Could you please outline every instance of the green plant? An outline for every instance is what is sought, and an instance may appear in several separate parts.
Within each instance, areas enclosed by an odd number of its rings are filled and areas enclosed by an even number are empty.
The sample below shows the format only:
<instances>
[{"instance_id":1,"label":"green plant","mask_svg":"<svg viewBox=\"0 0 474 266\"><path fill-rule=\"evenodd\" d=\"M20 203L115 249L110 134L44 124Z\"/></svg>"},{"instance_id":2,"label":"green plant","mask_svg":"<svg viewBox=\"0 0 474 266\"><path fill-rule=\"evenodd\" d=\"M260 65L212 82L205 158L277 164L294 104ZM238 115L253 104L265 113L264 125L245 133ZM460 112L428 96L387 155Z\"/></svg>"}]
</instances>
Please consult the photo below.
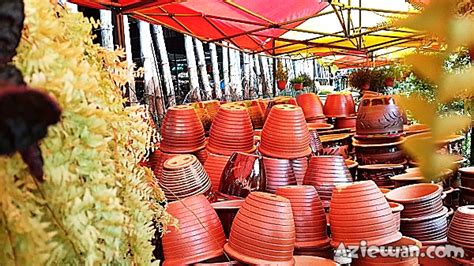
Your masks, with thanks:
<instances>
[{"instance_id":1,"label":"green plant","mask_svg":"<svg viewBox=\"0 0 474 266\"><path fill-rule=\"evenodd\" d=\"M389 65L382 68L382 73L385 79L390 78L397 80L402 78L404 74L404 70L405 68L400 65Z\"/></svg>"},{"instance_id":2,"label":"green plant","mask_svg":"<svg viewBox=\"0 0 474 266\"><path fill-rule=\"evenodd\" d=\"M293 84L304 83L305 79L302 75L300 75L290 80L290 83Z\"/></svg>"},{"instance_id":3,"label":"green plant","mask_svg":"<svg viewBox=\"0 0 474 266\"><path fill-rule=\"evenodd\" d=\"M313 80L308 74L304 73L299 76L303 77L303 86L305 87L309 87L313 86L314 82Z\"/></svg>"},{"instance_id":4,"label":"green plant","mask_svg":"<svg viewBox=\"0 0 474 266\"><path fill-rule=\"evenodd\" d=\"M371 82L372 74L371 70L366 68L362 68L364 69L359 69L349 74L349 82L351 86L355 88L360 89Z\"/></svg>"},{"instance_id":5,"label":"green plant","mask_svg":"<svg viewBox=\"0 0 474 266\"><path fill-rule=\"evenodd\" d=\"M374 70L370 70L370 88L372 91L383 92L383 90L385 86L384 82L386 78L385 73L383 69L372 69Z\"/></svg>"},{"instance_id":6,"label":"green plant","mask_svg":"<svg viewBox=\"0 0 474 266\"><path fill-rule=\"evenodd\" d=\"M276 80L287 80L288 78L288 73L286 69L283 66L282 62L279 60L277 64L277 67L275 75Z\"/></svg>"}]
</instances>

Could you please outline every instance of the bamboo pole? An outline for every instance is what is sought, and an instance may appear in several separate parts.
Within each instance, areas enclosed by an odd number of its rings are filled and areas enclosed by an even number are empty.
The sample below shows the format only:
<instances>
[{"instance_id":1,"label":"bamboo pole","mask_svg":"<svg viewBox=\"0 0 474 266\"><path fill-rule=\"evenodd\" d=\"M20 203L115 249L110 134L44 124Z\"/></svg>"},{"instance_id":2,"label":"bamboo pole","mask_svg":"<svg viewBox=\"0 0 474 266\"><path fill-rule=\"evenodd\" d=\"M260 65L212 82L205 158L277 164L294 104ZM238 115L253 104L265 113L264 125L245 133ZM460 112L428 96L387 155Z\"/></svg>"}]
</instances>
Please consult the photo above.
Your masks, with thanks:
<instances>
[{"instance_id":1,"label":"bamboo pole","mask_svg":"<svg viewBox=\"0 0 474 266\"><path fill-rule=\"evenodd\" d=\"M215 95L218 100L222 100L222 92L220 86L219 68L218 64L217 49L215 44L213 43L209 43L209 47L211 55L212 70L212 74L214 83L214 89Z\"/></svg>"},{"instance_id":2,"label":"bamboo pole","mask_svg":"<svg viewBox=\"0 0 474 266\"><path fill-rule=\"evenodd\" d=\"M223 67L223 71L224 89L224 95L226 100L229 101L231 98L230 94L230 90L229 63L229 48L228 48L224 46L222 48L222 55L223 59L222 63ZM224 45L227 45L225 42Z\"/></svg>"},{"instance_id":3,"label":"bamboo pole","mask_svg":"<svg viewBox=\"0 0 474 266\"><path fill-rule=\"evenodd\" d=\"M236 89L236 94L238 98L238 100L242 100L243 99L243 95L242 76L242 72L240 52L239 50L234 49L234 54L236 63L235 66L236 75L235 79Z\"/></svg>"},{"instance_id":4,"label":"bamboo pole","mask_svg":"<svg viewBox=\"0 0 474 266\"><path fill-rule=\"evenodd\" d=\"M243 95L244 99L250 99L250 59L248 54L244 53L243 54L243 63L244 83L244 88Z\"/></svg>"},{"instance_id":5,"label":"bamboo pole","mask_svg":"<svg viewBox=\"0 0 474 266\"><path fill-rule=\"evenodd\" d=\"M241 99L240 98L240 94L241 90L239 90L238 85L240 81L238 77L238 69L237 63L238 65L237 58L237 51L234 49L230 49L229 47L229 62L230 82L230 89L233 100Z\"/></svg>"},{"instance_id":6,"label":"bamboo pole","mask_svg":"<svg viewBox=\"0 0 474 266\"><path fill-rule=\"evenodd\" d=\"M254 57L255 71L257 77L256 88L258 96L263 96L263 92L262 87L263 81L264 81L262 76L261 73L260 60L260 56L256 54L254 55L250 55Z\"/></svg>"},{"instance_id":7,"label":"bamboo pole","mask_svg":"<svg viewBox=\"0 0 474 266\"><path fill-rule=\"evenodd\" d=\"M193 98L193 100L200 101L201 101L201 97L200 92L196 62L192 37L188 36L190 35L186 35L184 36L185 46L186 56L188 68L189 81L190 89L190 94Z\"/></svg>"},{"instance_id":8,"label":"bamboo pole","mask_svg":"<svg viewBox=\"0 0 474 266\"><path fill-rule=\"evenodd\" d=\"M247 54L249 62L249 73L250 71L249 80L250 78L249 83L250 99L254 98L256 91L255 77L254 64L254 56L249 54ZM257 93L258 95L258 92Z\"/></svg>"},{"instance_id":9,"label":"bamboo pole","mask_svg":"<svg viewBox=\"0 0 474 266\"><path fill-rule=\"evenodd\" d=\"M206 65L205 56L202 42L199 40L195 38L193 38L195 43L197 53L198 63L198 67L201 77L201 79L204 89L206 101L212 99L212 89L210 86L210 84L207 72Z\"/></svg>"},{"instance_id":10,"label":"bamboo pole","mask_svg":"<svg viewBox=\"0 0 474 266\"><path fill-rule=\"evenodd\" d=\"M131 44L130 31L128 17L127 15L123 15L124 28L124 32L126 59L127 62L129 67L129 71L133 72L134 70L133 56L132 53ZM128 83L128 92L130 104L133 105L138 104L138 100L136 95L135 84L134 80Z\"/></svg>"},{"instance_id":11,"label":"bamboo pole","mask_svg":"<svg viewBox=\"0 0 474 266\"><path fill-rule=\"evenodd\" d=\"M113 29L112 19L112 15L111 11L107 10L100 10L100 21L101 29L100 27L101 35L101 46L109 50L114 50Z\"/></svg>"},{"instance_id":12,"label":"bamboo pole","mask_svg":"<svg viewBox=\"0 0 474 266\"><path fill-rule=\"evenodd\" d=\"M176 104L175 91L171 73L168 54L164 38L162 26L158 25L154 25L153 28L154 34L155 34L158 46L158 50L160 54L163 77L165 87L169 106L175 106Z\"/></svg>"},{"instance_id":13,"label":"bamboo pole","mask_svg":"<svg viewBox=\"0 0 474 266\"><path fill-rule=\"evenodd\" d=\"M265 56L261 56L261 64L263 76L264 88L264 94L268 96L271 96L271 88L272 90L271 82L269 76L269 71L268 58Z\"/></svg>"}]
</instances>

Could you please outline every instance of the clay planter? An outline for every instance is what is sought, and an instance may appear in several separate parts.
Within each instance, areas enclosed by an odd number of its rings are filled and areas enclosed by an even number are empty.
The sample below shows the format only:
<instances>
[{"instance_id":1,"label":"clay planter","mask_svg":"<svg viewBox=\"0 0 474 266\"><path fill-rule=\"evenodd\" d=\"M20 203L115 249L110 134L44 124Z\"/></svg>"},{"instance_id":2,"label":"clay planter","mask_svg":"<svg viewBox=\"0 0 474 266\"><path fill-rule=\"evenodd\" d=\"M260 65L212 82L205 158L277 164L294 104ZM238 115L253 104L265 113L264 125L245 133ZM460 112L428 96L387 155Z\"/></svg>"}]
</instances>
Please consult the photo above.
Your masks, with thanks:
<instances>
[{"instance_id":1,"label":"clay planter","mask_svg":"<svg viewBox=\"0 0 474 266\"><path fill-rule=\"evenodd\" d=\"M230 156L226 156L214 154L210 153L208 157L208 158L204 164L204 168L209 176L211 181L213 191L217 191L219 187L223 171L228 161Z\"/></svg>"},{"instance_id":2,"label":"clay planter","mask_svg":"<svg viewBox=\"0 0 474 266\"><path fill-rule=\"evenodd\" d=\"M311 265L326 266L337 266L338 264L332 260L331 260L324 258L312 256L294 256L295 264L295 266L307 266Z\"/></svg>"},{"instance_id":3,"label":"clay planter","mask_svg":"<svg viewBox=\"0 0 474 266\"><path fill-rule=\"evenodd\" d=\"M222 197L229 199L235 199L244 198L252 191L264 191L266 182L265 179L264 171L258 156L250 154L238 153L234 153L229 159L223 171L219 189L217 194Z\"/></svg>"},{"instance_id":4,"label":"clay planter","mask_svg":"<svg viewBox=\"0 0 474 266\"><path fill-rule=\"evenodd\" d=\"M448 224L447 220L448 214L448 209L444 206L441 211L430 215L414 218L401 218L401 231L403 235L415 238L421 241L432 241L441 240L447 237L447 228Z\"/></svg>"},{"instance_id":5,"label":"clay planter","mask_svg":"<svg viewBox=\"0 0 474 266\"><path fill-rule=\"evenodd\" d=\"M320 135L320 139L322 143L323 147L322 152L321 150L321 155L338 155L342 156L347 159L349 156L351 149L351 134L343 133L339 134Z\"/></svg>"},{"instance_id":6,"label":"clay planter","mask_svg":"<svg viewBox=\"0 0 474 266\"><path fill-rule=\"evenodd\" d=\"M212 153L229 156L234 152L245 152L249 153L255 150L253 135L254 135L251 121L246 107L234 105L226 105L222 105L215 117L210 130L207 150Z\"/></svg>"},{"instance_id":7,"label":"clay planter","mask_svg":"<svg viewBox=\"0 0 474 266\"><path fill-rule=\"evenodd\" d=\"M345 98L346 96L347 103L347 107L349 111L350 115L356 117L356 107L354 99L352 95L353 94L344 94ZM355 125L354 126L355 128Z\"/></svg>"},{"instance_id":8,"label":"clay planter","mask_svg":"<svg viewBox=\"0 0 474 266\"><path fill-rule=\"evenodd\" d=\"M406 163L405 155L401 147L405 139L403 139L395 142L380 144L363 144L356 140L353 141L353 145L355 149L357 161L360 165L375 164L401 164Z\"/></svg>"},{"instance_id":9,"label":"clay planter","mask_svg":"<svg viewBox=\"0 0 474 266\"><path fill-rule=\"evenodd\" d=\"M259 151L264 155L269 157L287 159L292 159L307 156L311 153L310 142L310 136L303 113L300 107L285 104L283 105L277 105L272 108L262 131Z\"/></svg>"},{"instance_id":10,"label":"clay planter","mask_svg":"<svg viewBox=\"0 0 474 266\"><path fill-rule=\"evenodd\" d=\"M296 240L295 245L296 248L321 248L327 246L329 243L329 239L327 235L327 225L325 211L317 192L313 186L286 186L284 187L279 187L276 192L277 195L284 197L290 200L294 218L295 220Z\"/></svg>"},{"instance_id":11,"label":"clay planter","mask_svg":"<svg viewBox=\"0 0 474 266\"><path fill-rule=\"evenodd\" d=\"M418 257L415 256L411 257L404 257L400 258L396 257L384 257L375 255L377 256L373 257L365 256L367 257L360 256L359 258L353 259L352 264L354 266L418 266ZM421 242L416 239L407 237L402 237L400 240L389 244L385 245L386 248L389 248L393 251L397 249L397 248L406 253L415 254L422 246Z\"/></svg>"},{"instance_id":12,"label":"clay planter","mask_svg":"<svg viewBox=\"0 0 474 266\"><path fill-rule=\"evenodd\" d=\"M163 235L162 240L164 256L164 265L186 265L217 257L223 255L223 247L226 240L222 226L216 213L206 198L202 195L187 197L186 199L170 203L166 211L180 222L180 228L169 227L169 232Z\"/></svg>"},{"instance_id":13,"label":"clay planter","mask_svg":"<svg viewBox=\"0 0 474 266\"><path fill-rule=\"evenodd\" d=\"M197 157L200 162L200 163L204 165L204 164L208 158L209 154L206 149L202 149L202 150L192 153Z\"/></svg>"},{"instance_id":14,"label":"clay planter","mask_svg":"<svg viewBox=\"0 0 474 266\"><path fill-rule=\"evenodd\" d=\"M169 202L174 201L187 197L200 194L208 194L211 190L211 182L207 174L201 164L194 155L185 154L174 156L173 158L166 160L163 166L163 170L161 179L159 179L159 184Z\"/></svg>"},{"instance_id":15,"label":"clay planter","mask_svg":"<svg viewBox=\"0 0 474 266\"><path fill-rule=\"evenodd\" d=\"M287 81L288 80L279 80L278 79L277 84L279 90L284 90L286 89Z\"/></svg>"},{"instance_id":16,"label":"clay planter","mask_svg":"<svg viewBox=\"0 0 474 266\"><path fill-rule=\"evenodd\" d=\"M474 167L463 167L465 168L460 168L459 171L461 175L461 186L468 188L474 188Z\"/></svg>"},{"instance_id":17,"label":"clay planter","mask_svg":"<svg viewBox=\"0 0 474 266\"><path fill-rule=\"evenodd\" d=\"M212 122L220 107L220 102L216 100L208 100L210 101L206 101L200 102L198 103L200 107L205 108Z\"/></svg>"},{"instance_id":18,"label":"clay planter","mask_svg":"<svg viewBox=\"0 0 474 266\"><path fill-rule=\"evenodd\" d=\"M323 146L317 130L315 129L309 129L310 139L310 144L311 150L313 154L318 155L322 152Z\"/></svg>"},{"instance_id":19,"label":"clay planter","mask_svg":"<svg viewBox=\"0 0 474 266\"><path fill-rule=\"evenodd\" d=\"M311 185L315 187L323 203L323 207L328 207L333 191L334 186L337 184L352 183L352 178L350 173L346 166L344 158L340 156L313 156L310 160L308 166L303 182L304 185Z\"/></svg>"},{"instance_id":20,"label":"clay planter","mask_svg":"<svg viewBox=\"0 0 474 266\"><path fill-rule=\"evenodd\" d=\"M293 255L295 236L295 227L293 215L290 202L288 199L272 194L261 192L252 192L245 200L234 219L228 243L224 247L225 252L231 257L243 263L255 265L294 265Z\"/></svg>"},{"instance_id":21,"label":"clay planter","mask_svg":"<svg viewBox=\"0 0 474 266\"><path fill-rule=\"evenodd\" d=\"M153 170L155 177L159 180L161 179L162 175L163 165L165 161L177 155L178 154L166 153L158 149L153 152L153 156L150 160L151 169Z\"/></svg>"},{"instance_id":22,"label":"clay planter","mask_svg":"<svg viewBox=\"0 0 474 266\"><path fill-rule=\"evenodd\" d=\"M335 127L336 129L349 128L355 131L357 117L355 116L351 116L349 117L344 117L336 118Z\"/></svg>"},{"instance_id":23,"label":"clay planter","mask_svg":"<svg viewBox=\"0 0 474 266\"><path fill-rule=\"evenodd\" d=\"M355 181L357 177L357 175L358 163L355 161L349 159L345 159L346 166L347 166L351 174L353 182L354 181Z\"/></svg>"},{"instance_id":24,"label":"clay planter","mask_svg":"<svg viewBox=\"0 0 474 266\"><path fill-rule=\"evenodd\" d=\"M294 82L293 87L296 91L302 90L303 88L303 83L295 83Z\"/></svg>"},{"instance_id":25,"label":"clay planter","mask_svg":"<svg viewBox=\"0 0 474 266\"><path fill-rule=\"evenodd\" d=\"M474 250L474 205L469 205L458 208L454 215L449 227L448 234L448 242L456 246L471 250Z\"/></svg>"},{"instance_id":26,"label":"clay planter","mask_svg":"<svg viewBox=\"0 0 474 266\"><path fill-rule=\"evenodd\" d=\"M404 208L401 214L401 217L406 218L413 218L432 215L441 211L443 205L441 196L442 192L442 188L440 185L423 183L424 184L417 184L401 187L393 190L386 194L386 198L390 201L403 204Z\"/></svg>"},{"instance_id":27,"label":"clay planter","mask_svg":"<svg viewBox=\"0 0 474 266\"><path fill-rule=\"evenodd\" d=\"M404 206L398 203L394 202L389 202L390 207L392 211L393 217L396 222L397 226L397 230L400 230L400 225L401 211L403 211L404 207Z\"/></svg>"},{"instance_id":28,"label":"clay planter","mask_svg":"<svg viewBox=\"0 0 474 266\"><path fill-rule=\"evenodd\" d=\"M254 129L259 129L263 128L264 122L265 122L264 118L264 114L259 106L252 106L248 107L248 110L252 123Z\"/></svg>"},{"instance_id":29,"label":"clay planter","mask_svg":"<svg viewBox=\"0 0 474 266\"><path fill-rule=\"evenodd\" d=\"M460 204L461 206L466 205L470 205L474 204L474 189L461 186L460 187Z\"/></svg>"},{"instance_id":30,"label":"clay planter","mask_svg":"<svg viewBox=\"0 0 474 266\"><path fill-rule=\"evenodd\" d=\"M419 265L422 266L457 266L460 265L456 263L448 258L429 258L428 256L424 256L424 257L421 256L417 259L419 259ZM433 248L430 246L437 246L437 249L441 252L446 252L445 245L448 244L446 239L442 241L436 241L422 242L423 246L420 250L421 253L425 253L426 255L427 250Z\"/></svg>"},{"instance_id":31,"label":"clay planter","mask_svg":"<svg viewBox=\"0 0 474 266\"><path fill-rule=\"evenodd\" d=\"M354 113L352 109L354 105L348 102L348 98L345 95L341 94L328 94L324 106L324 113L326 117L347 117Z\"/></svg>"},{"instance_id":32,"label":"clay planter","mask_svg":"<svg viewBox=\"0 0 474 266\"><path fill-rule=\"evenodd\" d=\"M230 232L234 218L244 201L243 199L241 200L228 200L216 202L211 204L214 209L218 215L224 230L227 239L229 236Z\"/></svg>"},{"instance_id":33,"label":"clay planter","mask_svg":"<svg viewBox=\"0 0 474 266\"><path fill-rule=\"evenodd\" d=\"M376 97L363 99L360 104L357 118L356 131L358 135L390 134L402 132L403 130L403 119L399 108L395 104L393 98L385 96L381 97Z\"/></svg>"},{"instance_id":34,"label":"clay planter","mask_svg":"<svg viewBox=\"0 0 474 266\"><path fill-rule=\"evenodd\" d=\"M324 119L323 105L319 97L313 93L305 93L298 95L296 98L297 103L302 109L306 120L311 119Z\"/></svg>"},{"instance_id":35,"label":"clay planter","mask_svg":"<svg viewBox=\"0 0 474 266\"><path fill-rule=\"evenodd\" d=\"M323 124L326 124L327 123L327 119L325 117L321 117L319 118L314 118L306 119L307 123Z\"/></svg>"},{"instance_id":36,"label":"clay planter","mask_svg":"<svg viewBox=\"0 0 474 266\"><path fill-rule=\"evenodd\" d=\"M405 168L404 165L398 164L376 164L372 165L363 165L358 167L358 180L372 180L380 187L392 187L393 184L390 178L395 175L403 173Z\"/></svg>"},{"instance_id":37,"label":"clay planter","mask_svg":"<svg viewBox=\"0 0 474 266\"><path fill-rule=\"evenodd\" d=\"M192 106L195 110L195 111L199 118L202 124L205 131L208 131L210 128L212 121L207 111L204 107L199 106L199 104L193 104L189 105Z\"/></svg>"},{"instance_id":38,"label":"clay planter","mask_svg":"<svg viewBox=\"0 0 474 266\"><path fill-rule=\"evenodd\" d=\"M330 206L329 217L332 239L331 246L336 247L341 243L349 245L359 246L361 240L367 241L367 245L383 245L397 241L401 239L402 235L398 232L396 223L393 218L392 211L384 196L373 181L361 181L356 183L339 185L334 188ZM363 227L370 227L370 230Z\"/></svg>"},{"instance_id":39,"label":"clay planter","mask_svg":"<svg viewBox=\"0 0 474 266\"><path fill-rule=\"evenodd\" d=\"M291 185L296 185L297 183L294 173L292 169L290 160L284 159L278 159L263 157L262 161L265 175L266 179L266 191L271 193L275 193L278 187L286 186Z\"/></svg>"},{"instance_id":40,"label":"clay planter","mask_svg":"<svg viewBox=\"0 0 474 266\"><path fill-rule=\"evenodd\" d=\"M162 140L160 144L160 149L165 152L172 153L191 153L203 149L205 146L205 142L204 129L201 122L193 107L188 106L181 105L179 106L170 107L167 112L163 121L161 129L161 134Z\"/></svg>"},{"instance_id":41,"label":"clay planter","mask_svg":"<svg viewBox=\"0 0 474 266\"><path fill-rule=\"evenodd\" d=\"M301 157L303 158L299 158L290 160L291 167L295 176L298 186L303 184L303 180L309 164L309 160L308 157Z\"/></svg>"}]
</instances>

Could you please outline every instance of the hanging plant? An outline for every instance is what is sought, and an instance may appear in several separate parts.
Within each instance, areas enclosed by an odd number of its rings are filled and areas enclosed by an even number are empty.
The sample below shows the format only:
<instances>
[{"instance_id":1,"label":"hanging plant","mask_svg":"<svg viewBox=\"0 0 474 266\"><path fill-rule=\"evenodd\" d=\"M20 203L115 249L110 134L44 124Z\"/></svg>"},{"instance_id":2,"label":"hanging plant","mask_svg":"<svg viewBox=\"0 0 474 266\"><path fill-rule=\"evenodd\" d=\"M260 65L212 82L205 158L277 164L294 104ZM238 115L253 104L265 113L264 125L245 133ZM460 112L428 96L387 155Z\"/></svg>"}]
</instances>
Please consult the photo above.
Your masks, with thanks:
<instances>
[{"instance_id":1,"label":"hanging plant","mask_svg":"<svg viewBox=\"0 0 474 266\"><path fill-rule=\"evenodd\" d=\"M372 75L371 70L370 70L366 68L362 69L359 69L349 74L349 84L354 88L356 88L362 91L369 90L371 89L371 81Z\"/></svg>"}]
</instances>

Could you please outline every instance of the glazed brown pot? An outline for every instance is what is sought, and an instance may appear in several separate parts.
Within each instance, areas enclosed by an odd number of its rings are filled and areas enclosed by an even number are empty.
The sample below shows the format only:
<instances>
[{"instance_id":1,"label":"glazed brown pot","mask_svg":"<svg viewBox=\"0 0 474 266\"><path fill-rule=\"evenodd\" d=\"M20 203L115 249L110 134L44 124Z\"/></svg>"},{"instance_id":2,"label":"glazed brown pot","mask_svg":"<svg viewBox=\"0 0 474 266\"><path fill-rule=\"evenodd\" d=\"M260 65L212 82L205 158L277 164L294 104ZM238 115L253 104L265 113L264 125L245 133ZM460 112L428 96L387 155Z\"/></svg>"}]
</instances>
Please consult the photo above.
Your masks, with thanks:
<instances>
[{"instance_id":1,"label":"glazed brown pot","mask_svg":"<svg viewBox=\"0 0 474 266\"><path fill-rule=\"evenodd\" d=\"M348 98L345 95L341 94L328 94L324 106L324 113L326 117L347 117L354 113L351 108L355 105L348 102Z\"/></svg>"},{"instance_id":2,"label":"glazed brown pot","mask_svg":"<svg viewBox=\"0 0 474 266\"><path fill-rule=\"evenodd\" d=\"M465 167L459 169L459 172L461 176L461 186L468 188L474 188L474 167Z\"/></svg>"},{"instance_id":3,"label":"glazed brown pot","mask_svg":"<svg viewBox=\"0 0 474 266\"><path fill-rule=\"evenodd\" d=\"M263 155L276 158L291 159L307 156L311 153L309 132L301 108L293 105L283 104L285 105L277 105L272 108L262 131L261 137L261 141L259 146L259 150Z\"/></svg>"},{"instance_id":4,"label":"glazed brown pot","mask_svg":"<svg viewBox=\"0 0 474 266\"><path fill-rule=\"evenodd\" d=\"M418 257L414 256L404 257L400 258L398 257L384 257L377 254L372 258L368 256L360 256L359 258L353 259L352 264L354 266L418 266ZM394 250L398 248L406 253L415 254L422 246L421 242L416 239L403 236L399 241L387 244L386 246Z\"/></svg>"},{"instance_id":5,"label":"glazed brown pot","mask_svg":"<svg viewBox=\"0 0 474 266\"><path fill-rule=\"evenodd\" d=\"M351 152L351 139L352 135L345 133L341 133L339 134L320 135L320 139L322 143L323 148L321 152L320 151L321 155L338 155L342 156L347 159Z\"/></svg>"},{"instance_id":6,"label":"glazed brown pot","mask_svg":"<svg viewBox=\"0 0 474 266\"><path fill-rule=\"evenodd\" d=\"M290 202L288 199L272 194L261 192L252 192L245 200L234 219L228 243L224 247L225 252L231 257L241 262L248 264L269 265L273 264L284 265L294 265L293 253L295 238L295 227L293 215Z\"/></svg>"},{"instance_id":7,"label":"glazed brown pot","mask_svg":"<svg viewBox=\"0 0 474 266\"><path fill-rule=\"evenodd\" d=\"M323 105L319 97L313 93L305 93L298 95L296 98L297 103L302 109L304 113L305 117L306 120L311 119L320 119L324 118Z\"/></svg>"},{"instance_id":8,"label":"glazed brown pot","mask_svg":"<svg viewBox=\"0 0 474 266\"><path fill-rule=\"evenodd\" d=\"M448 224L447 220L448 214L448 209L444 206L441 211L432 214L427 216L423 216L414 218L401 218L401 231L403 235L415 238L423 242L426 241L433 241L445 239L447 235L447 228ZM403 210L402 213L403 216Z\"/></svg>"},{"instance_id":9,"label":"glazed brown pot","mask_svg":"<svg viewBox=\"0 0 474 266\"><path fill-rule=\"evenodd\" d=\"M451 222L449 226L448 235L448 241L450 244L470 250L474 250L474 205L466 205L468 206L463 206L457 209Z\"/></svg>"},{"instance_id":10,"label":"glazed brown pot","mask_svg":"<svg viewBox=\"0 0 474 266\"><path fill-rule=\"evenodd\" d=\"M294 218L295 220L296 240L295 245L296 248L321 248L327 246L329 243L329 239L327 235L327 222L324 208L316 190L313 186L287 186L283 187L279 187L276 192L277 195L284 197L290 200Z\"/></svg>"},{"instance_id":11,"label":"glazed brown pot","mask_svg":"<svg viewBox=\"0 0 474 266\"><path fill-rule=\"evenodd\" d=\"M291 165L291 161L287 159L278 159L266 157L263 157L262 160L265 176L266 182L265 190L271 193L275 193L279 187L291 185L296 185L297 183L296 178Z\"/></svg>"},{"instance_id":12,"label":"glazed brown pot","mask_svg":"<svg viewBox=\"0 0 474 266\"><path fill-rule=\"evenodd\" d=\"M234 152L241 152L250 153L256 150L253 138L254 134L251 120L246 107L235 105L227 105L222 105L214 119L210 130L207 150L212 153L229 156Z\"/></svg>"},{"instance_id":13,"label":"glazed brown pot","mask_svg":"<svg viewBox=\"0 0 474 266\"><path fill-rule=\"evenodd\" d=\"M245 200L241 199L239 200L227 200L211 203L212 206L218 215L224 230L227 239L229 236L230 232L234 218L244 201Z\"/></svg>"},{"instance_id":14,"label":"glazed brown pot","mask_svg":"<svg viewBox=\"0 0 474 266\"><path fill-rule=\"evenodd\" d=\"M402 132L403 130L403 119L399 108L395 104L393 98L385 96L380 97L376 97L363 99L360 104L357 118L356 131L358 135L390 134Z\"/></svg>"},{"instance_id":15,"label":"glazed brown pot","mask_svg":"<svg viewBox=\"0 0 474 266\"><path fill-rule=\"evenodd\" d=\"M443 207L442 198L442 192L443 190L441 186L434 184L422 183L424 184L418 184L410 185L398 188L395 189L386 194L386 198L390 201L403 204L404 208L401 214L401 217L406 218L413 218L432 215L441 211Z\"/></svg>"},{"instance_id":16,"label":"glazed brown pot","mask_svg":"<svg viewBox=\"0 0 474 266\"><path fill-rule=\"evenodd\" d=\"M380 144L363 144L356 140L353 141L353 145L355 149L357 161L360 165L375 164L399 164L406 163L405 155L402 149L402 145L405 139L395 142Z\"/></svg>"},{"instance_id":17,"label":"glazed brown pot","mask_svg":"<svg viewBox=\"0 0 474 266\"><path fill-rule=\"evenodd\" d=\"M303 182L304 185L310 185L315 187L323 203L323 207L328 207L335 185L348 183L352 182L352 177L346 165L343 157L339 156L313 156L310 160L308 166Z\"/></svg>"},{"instance_id":18,"label":"glazed brown pot","mask_svg":"<svg viewBox=\"0 0 474 266\"><path fill-rule=\"evenodd\" d=\"M358 167L358 180L372 180L380 187L392 187L393 184L390 178L395 175L403 173L405 168L404 165L398 164L375 164L371 165L363 165Z\"/></svg>"},{"instance_id":19,"label":"glazed brown pot","mask_svg":"<svg viewBox=\"0 0 474 266\"><path fill-rule=\"evenodd\" d=\"M173 202L168 205L167 212L178 220L180 224L180 228L168 227L169 232L163 235L162 240L164 256L165 256L164 265L180 265L191 264L223 255L223 247L226 240L222 226L216 213L206 198L202 195L197 195L178 201Z\"/></svg>"},{"instance_id":20,"label":"glazed brown pot","mask_svg":"<svg viewBox=\"0 0 474 266\"><path fill-rule=\"evenodd\" d=\"M355 116L351 116L347 117L344 117L336 118L335 124L335 128L337 129L348 128L355 130L356 125L356 121L357 117Z\"/></svg>"},{"instance_id":21,"label":"glazed brown pot","mask_svg":"<svg viewBox=\"0 0 474 266\"><path fill-rule=\"evenodd\" d=\"M204 165L204 168L209 176L211 181L213 191L217 191L219 187L221 179L222 174L227 163L230 157L231 156L226 156L214 154L210 153L206 162Z\"/></svg>"},{"instance_id":22,"label":"glazed brown pot","mask_svg":"<svg viewBox=\"0 0 474 266\"><path fill-rule=\"evenodd\" d=\"M163 121L161 129L161 135L162 139L160 145L160 149L165 152L172 153L190 153L201 150L205 147L205 138L204 129L195 109L189 106L181 105L170 107L168 110Z\"/></svg>"},{"instance_id":23,"label":"glazed brown pot","mask_svg":"<svg viewBox=\"0 0 474 266\"><path fill-rule=\"evenodd\" d=\"M174 201L186 198L187 197L200 194L208 195L211 190L211 183L209 177L200 163L194 155L186 154L174 156L173 158L166 160L163 166L163 170L161 179L159 179L159 184L163 191L168 201Z\"/></svg>"},{"instance_id":24,"label":"glazed brown pot","mask_svg":"<svg viewBox=\"0 0 474 266\"><path fill-rule=\"evenodd\" d=\"M338 185L334 188L330 206L329 217L332 238L331 245L336 248L340 244L359 246L362 240L367 241L367 245L383 245L397 241L401 239L402 235L398 232L396 223L393 218L392 211L387 201L376 185L373 181L362 181L354 183Z\"/></svg>"},{"instance_id":25,"label":"glazed brown pot","mask_svg":"<svg viewBox=\"0 0 474 266\"><path fill-rule=\"evenodd\" d=\"M400 225L401 211L403 211L404 207L403 205L395 202L389 202L390 208L391 208L394 219L396 222L397 226L397 230L400 230Z\"/></svg>"},{"instance_id":26,"label":"glazed brown pot","mask_svg":"<svg viewBox=\"0 0 474 266\"><path fill-rule=\"evenodd\" d=\"M295 262L295 266L306 266L310 265L327 266L337 266L338 264L332 260L331 260L324 258L312 256L294 256Z\"/></svg>"}]
</instances>

